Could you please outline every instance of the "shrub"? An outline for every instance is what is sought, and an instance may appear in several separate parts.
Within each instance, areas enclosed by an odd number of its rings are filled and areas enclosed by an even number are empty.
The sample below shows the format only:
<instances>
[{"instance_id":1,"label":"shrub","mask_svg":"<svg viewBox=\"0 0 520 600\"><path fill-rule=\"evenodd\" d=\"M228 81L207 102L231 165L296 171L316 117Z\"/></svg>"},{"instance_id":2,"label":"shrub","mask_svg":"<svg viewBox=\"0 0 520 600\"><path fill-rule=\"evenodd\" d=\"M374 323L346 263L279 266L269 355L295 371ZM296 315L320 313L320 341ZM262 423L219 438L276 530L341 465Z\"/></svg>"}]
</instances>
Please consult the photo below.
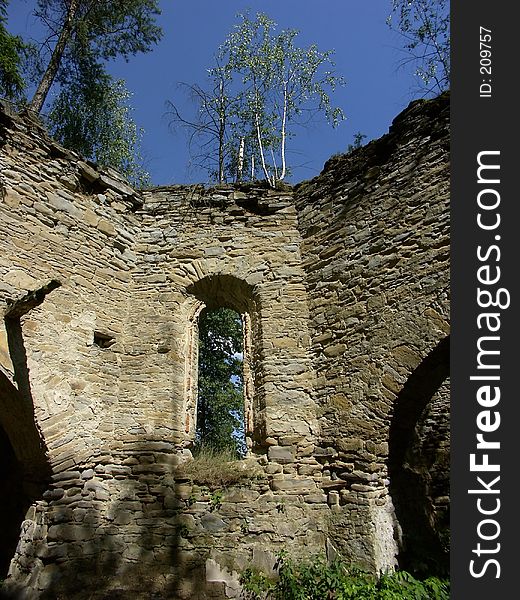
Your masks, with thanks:
<instances>
[{"instance_id":1,"label":"shrub","mask_svg":"<svg viewBox=\"0 0 520 600\"><path fill-rule=\"evenodd\" d=\"M348 566L341 561L328 563L324 557L318 556L308 561L296 562L287 558L283 552L278 559L278 580L274 581L252 569L247 569L240 578L247 600L449 600L449 581L431 577L424 580L417 579L405 571L383 574L378 578L360 569Z\"/></svg>"}]
</instances>

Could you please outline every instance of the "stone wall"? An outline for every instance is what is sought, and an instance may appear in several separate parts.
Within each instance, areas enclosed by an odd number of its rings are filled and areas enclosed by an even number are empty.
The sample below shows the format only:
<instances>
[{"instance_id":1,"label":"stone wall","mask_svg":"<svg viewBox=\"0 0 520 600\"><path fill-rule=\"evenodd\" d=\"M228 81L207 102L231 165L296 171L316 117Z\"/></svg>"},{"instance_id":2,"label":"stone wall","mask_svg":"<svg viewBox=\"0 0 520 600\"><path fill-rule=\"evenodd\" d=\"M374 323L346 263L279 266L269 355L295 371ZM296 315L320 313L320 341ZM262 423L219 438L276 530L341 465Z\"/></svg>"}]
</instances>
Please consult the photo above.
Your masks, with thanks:
<instances>
[{"instance_id":1,"label":"stone wall","mask_svg":"<svg viewBox=\"0 0 520 600\"><path fill-rule=\"evenodd\" d=\"M250 564L269 571L282 547L295 555L340 551L350 560L374 570L391 568L417 545L435 547L446 510L449 416L445 339L448 334L448 98L413 104L394 123L388 135L347 156L331 159L319 177L302 185L272 190L263 186L173 186L136 193L114 172L104 171L56 145L34 120L1 111L0 298L4 318L0 326L0 442L7 452L0 474L16 491L16 502L4 500L3 520L15 524L3 555L12 557L5 589L29 598L136 597L210 598L238 595L237 573ZM190 469L196 417L198 316L204 307L231 307L242 315L245 328L246 431L249 455L234 465L231 480L208 479ZM413 479L420 509L410 524L400 513L410 500L402 492ZM417 541L409 536L411 530L423 532Z\"/></svg>"},{"instance_id":2,"label":"stone wall","mask_svg":"<svg viewBox=\"0 0 520 600\"><path fill-rule=\"evenodd\" d=\"M404 468L414 470L408 453L421 425L439 387L435 418L437 430L431 432L444 474L449 466L449 388L441 387L448 374L448 344L444 341L449 333L449 96L445 95L432 102L416 101L395 120L387 135L350 154L330 159L320 177L297 187L295 195L309 303L313 364L317 376L313 395L319 411L321 443L336 452L328 471L348 483L341 491L345 504L339 524L340 530L335 537L346 555L358 560L354 539L362 546L366 541L366 531L356 529L359 521L373 524L375 566L392 548L390 521L393 510L388 492ZM421 503L423 517L446 509L444 501L432 500L429 482L421 483L428 488ZM441 562L444 551L428 549L427 555ZM447 478L443 476L443 494L436 493L438 498L446 496ZM439 359L427 358L440 344ZM422 536L431 537L430 525L424 524ZM418 535L413 526L399 535ZM399 491L392 496L399 513Z\"/></svg>"}]
</instances>

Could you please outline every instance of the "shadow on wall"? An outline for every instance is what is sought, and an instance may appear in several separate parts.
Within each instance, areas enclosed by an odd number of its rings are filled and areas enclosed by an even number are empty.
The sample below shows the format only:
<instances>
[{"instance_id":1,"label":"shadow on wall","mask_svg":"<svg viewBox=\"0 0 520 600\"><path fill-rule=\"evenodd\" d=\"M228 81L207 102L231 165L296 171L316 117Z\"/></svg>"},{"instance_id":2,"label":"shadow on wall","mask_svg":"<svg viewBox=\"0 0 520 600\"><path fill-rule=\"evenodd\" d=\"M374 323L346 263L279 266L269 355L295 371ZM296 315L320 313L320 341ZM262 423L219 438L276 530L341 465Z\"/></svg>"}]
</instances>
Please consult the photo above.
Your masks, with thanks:
<instances>
[{"instance_id":1,"label":"shadow on wall","mask_svg":"<svg viewBox=\"0 0 520 600\"><path fill-rule=\"evenodd\" d=\"M206 584L205 564L211 545L211 530L205 536L194 530L194 514L200 507L192 507L193 500L187 496L187 479L176 473L172 463L171 448L157 449L162 442L145 440L131 444L116 456L100 458L92 468L63 473L63 478L55 478L46 497L53 499L47 510L47 542L32 550L42 560L43 571L38 584L41 600L148 599L197 600L226 597L219 584ZM21 598L22 589L9 581L4 594L5 598ZM192 544L195 534L198 541Z\"/></svg>"},{"instance_id":2,"label":"shadow on wall","mask_svg":"<svg viewBox=\"0 0 520 600\"><path fill-rule=\"evenodd\" d=\"M450 452L449 441L450 427L449 416L450 398L447 383L449 375L449 335L437 345L411 374L396 400L389 436L389 463L390 491L396 511L396 515L402 530L401 550L398 558L400 568L422 574L436 574L445 577L449 572L449 502Z\"/></svg>"},{"instance_id":3,"label":"shadow on wall","mask_svg":"<svg viewBox=\"0 0 520 600\"><path fill-rule=\"evenodd\" d=\"M25 495L23 487L23 470L15 455L7 435L1 426L0 428L0 529L1 533L0 540L0 580L6 576L11 558L14 554L20 533L20 527L31 500Z\"/></svg>"},{"instance_id":4,"label":"shadow on wall","mask_svg":"<svg viewBox=\"0 0 520 600\"><path fill-rule=\"evenodd\" d=\"M41 295L29 294L26 301L13 304L9 310L13 313L4 319L9 356L12 364L13 373L7 372L9 377L0 370L0 561L0 578L5 577L16 548L22 523L28 508L35 500L40 499L49 482L51 470L47 457L46 448L35 422L34 409L27 358L21 323L21 315L29 308L41 301Z\"/></svg>"},{"instance_id":5,"label":"shadow on wall","mask_svg":"<svg viewBox=\"0 0 520 600\"><path fill-rule=\"evenodd\" d=\"M6 375L0 372L0 540L0 580L6 576L10 561L14 554L20 533L20 528L28 508L33 502L41 497L49 482L50 468L46 457L45 448L40 439L34 420L32 402L13 385Z\"/></svg>"},{"instance_id":6,"label":"shadow on wall","mask_svg":"<svg viewBox=\"0 0 520 600\"><path fill-rule=\"evenodd\" d=\"M180 514L187 504L178 496L183 481L173 478L171 465L172 447L161 442L145 441L125 445L119 457L105 455L81 470L51 473L44 445L35 422L29 371L20 318L16 316L5 320L9 350L14 372L12 377L0 372L0 580L5 579L11 563L11 575L0 592L2 598L38 597L56 600L103 598L210 598L205 588L205 555L190 551L188 539L181 537L189 532L189 517ZM187 546L181 559L179 551L180 546ZM42 594L30 590L35 584ZM32 504L31 517L25 515ZM45 524L43 520L42 506L45 511Z\"/></svg>"}]
</instances>

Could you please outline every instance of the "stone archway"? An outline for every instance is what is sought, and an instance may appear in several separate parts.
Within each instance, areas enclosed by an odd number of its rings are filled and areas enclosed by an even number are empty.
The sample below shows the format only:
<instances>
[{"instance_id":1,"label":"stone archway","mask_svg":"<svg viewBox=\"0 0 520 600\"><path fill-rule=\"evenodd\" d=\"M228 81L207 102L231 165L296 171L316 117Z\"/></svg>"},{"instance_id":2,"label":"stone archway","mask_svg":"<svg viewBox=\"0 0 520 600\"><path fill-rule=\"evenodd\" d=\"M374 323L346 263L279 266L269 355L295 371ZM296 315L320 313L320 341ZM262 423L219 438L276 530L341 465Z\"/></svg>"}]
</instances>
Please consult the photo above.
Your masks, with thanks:
<instances>
[{"instance_id":1,"label":"stone archway","mask_svg":"<svg viewBox=\"0 0 520 600\"><path fill-rule=\"evenodd\" d=\"M398 560L401 568L419 572L446 574L449 570L449 437L450 433L449 418L449 335L431 351L411 374L396 400L389 435L389 452L388 467L391 493L402 535Z\"/></svg>"},{"instance_id":2,"label":"stone archway","mask_svg":"<svg viewBox=\"0 0 520 600\"><path fill-rule=\"evenodd\" d=\"M192 424L195 424L196 404L198 338L198 318L204 309L211 310L222 308L229 308L241 315L243 327L243 374L245 435L249 447L260 447L265 436L265 424L262 417L265 408L262 391L261 346L261 332L258 303L251 285L235 276L226 274L217 274L204 277L188 287L187 291L196 301L190 320L189 344L187 369L186 412L186 422L191 425L185 429L191 437L194 433Z\"/></svg>"}]
</instances>

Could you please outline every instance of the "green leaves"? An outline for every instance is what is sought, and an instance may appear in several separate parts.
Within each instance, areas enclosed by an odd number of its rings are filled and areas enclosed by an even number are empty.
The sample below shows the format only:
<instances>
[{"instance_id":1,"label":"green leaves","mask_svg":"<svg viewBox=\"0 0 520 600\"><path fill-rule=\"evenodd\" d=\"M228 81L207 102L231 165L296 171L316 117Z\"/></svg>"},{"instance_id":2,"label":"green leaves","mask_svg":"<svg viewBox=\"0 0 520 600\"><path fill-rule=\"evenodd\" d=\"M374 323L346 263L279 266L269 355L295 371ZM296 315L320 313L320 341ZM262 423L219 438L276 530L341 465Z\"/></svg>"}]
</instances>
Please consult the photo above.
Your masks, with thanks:
<instances>
[{"instance_id":1,"label":"green leaves","mask_svg":"<svg viewBox=\"0 0 520 600\"><path fill-rule=\"evenodd\" d=\"M287 176L286 145L292 134L291 125L301 122L318 113L324 114L328 122L335 126L345 117L341 108L331 108L329 92L344 83L343 79L324 69L325 65L333 66L331 51L320 52L314 44L307 48L296 47L295 40L299 31L292 29L284 30L275 35L276 23L265 14L258 13L254 21L246 14L238 15L242 20L219 48L217 55L218 62L229 66L236 90L235 103L238 109L234 116L234 144L240 138L247 142L244 161L248 167L253 163L260 164L265 178L272 186ZM251 178L255 178L255 171L253 166Z\"/></svg>"},{"instance_id":2,"label":"green leaves","mask_svg":"<svg viewBox=\"0 0 520 600\"><path fill-rule=\"evenodd\" d=\"M18 36L13 36L6 30L5 25L7 19L6 14L8 1L2 0L0 2L0 95L12 101L20 100L23 96L26 85L23 76L23 67L29 51L29 46Z\"/></svg>"},{"instance_id":3,"label":"green leaves","mask_svg":"<svg viewBox=\"0 0 520 600\"><path fill-rule=\"evenodd\" d=\"M244 421L244 408L242 362L242 324L239 315L230 309L222 309L203 312L199 319L199 366L196 445L219 451L230 449L235 451L237 458L245 453L243 437Z\"/></svg>"},{"instance_id":4,"label":"green leaves","mask_svg":"<svg viewBox=\"0 0 520 600\"><path fill-rule=\"evenodd\" d=\"M392 12L387 20L388 25L401 35L404 50L407 56L401 64L413 63L416 75L423 91L439 93L449 88L450 82L450 7L449 0L392 0Z\"/></svg>"},{"instance_id":5,"label":"green leaves","mask_svg":"<svg viewBox=\"0 0 520 600\"><path fill-rule=\"evenodd\" d=\"M278 581L273 581L252 569L246 569L240 578L248 600L423 600L449 600L450 592L449 581L431 577L423 581L416 579L409 572L401 571L382 575L378 578L360 569L349 566L338 560L329 563L323 556L317 556L309 560L297 562L287 558L286 552L281 552L278 561Z\"/></svg>"},{"instance_id":6,"label":"green leaves","mask_svg":"<svg viewBox=\"0 0 520 600\"><path fill-rule=\"evenodd\" d=\"M48 119L50 131L63 145L96 162L102 166L113 168L125 176L132 185L143 187L149 183L149 176L140 165L141 161L139 150L142 131L138 129L132 118L129 102L131 95L128 91L123 80L113 80L98 63L83 59L77 79L64 86L52 104Z\"/></svg>"},{"instance_id":7,"label":"green leaves","mask_svg":"<svg viewBox=\"0 0 520 600\"><path fill-rule=\"evenodd\" d=\"M115 81L107 74L103 63L118 56L126 58L139 52L146 52L161 39L162 30L154 21L160 13L157 0L68 0L37 0L35 14L50 34L41 47L47 62L38 74L38 85L29 107L38 112L42 110L50 89L57 82L60 89L51 104L48 121L51 132L65 146L106 167L112 167L124 175L134 185L141 187L149 183L149 176L142 167L139 146L142 134L131 117L130 96L123 81Z\"/></svg>"},{"instance_id":8,"label":"green leaves","mask_svg":"<svg viewBox=\"0 0 520 600\"><path fill-rule=\"evenodd\" d=\"M305 48L296 46L297 30L289 29L276 34L276 23L264 13L258 13L254 19L247 13L237 15L240 20L217 50L214 67L209 68L207 86L184 85L192 94L198 109L196 117L191 120L181 116L174 103L169 102L172 126L180 125L190 132L190 154L197 165L207 170L211 178L221 182L228 180L242 181L256 179L263 176L273 187L291 172L286 156L288 141L293 137L295 124L305 125L316 116L322 116L334 127L345 117L342 109L331 105L330 94L345 81L333 72L332 51L320 52L315 44Z\"/></svg>"},{"instance_id":9,"label":"green leaves","mask_svg":"<svg viewBox=\"0 0 520 600\"><path fill-rule=\"evenodd\" d=\"M153 45L159 42L162 36L162 31L155 21L156 17L161 13L158 0L81 0L74 16L69 45L61 69L68 70L80 58L78 53L86 51L95 55L97 59L106 60L121 56L127 59L132 55L149 51ZM59 32L67 17L68 5L61 0L38 0L36 14L51 32Z\"/></svg>"},{"instance_id":10,"label":"green leaves","mask_svg":"<svg viewBox=\"0 0 520 600\"><path fill-rule=\"evenodd\" d=\"M125 176L132 185L143 187L149 183L149 175L141 165L140 144L143 132L136 125L131 116L130 94L121 80L116 81L106 73L104 62L119 56L126 59L139 52L146 52L161 39L162 31L155 21L160 12L158 0L37 0L34 15L40 19L49 36L40 44L40 55L36 61L35 48L16 36L10 35L5 28L8 0L0 0L0 93L11 100L24 100L23 93L28 83L34 83L38 86L28 108L38 112L42 110L51 87L57 83L59 89L50 105L47 120L51 132L63 145L104 166L113 168ZM29 57L33 63L31 76L24 77L24 67L29 66Z\"/></svg>"}]
</instances>

